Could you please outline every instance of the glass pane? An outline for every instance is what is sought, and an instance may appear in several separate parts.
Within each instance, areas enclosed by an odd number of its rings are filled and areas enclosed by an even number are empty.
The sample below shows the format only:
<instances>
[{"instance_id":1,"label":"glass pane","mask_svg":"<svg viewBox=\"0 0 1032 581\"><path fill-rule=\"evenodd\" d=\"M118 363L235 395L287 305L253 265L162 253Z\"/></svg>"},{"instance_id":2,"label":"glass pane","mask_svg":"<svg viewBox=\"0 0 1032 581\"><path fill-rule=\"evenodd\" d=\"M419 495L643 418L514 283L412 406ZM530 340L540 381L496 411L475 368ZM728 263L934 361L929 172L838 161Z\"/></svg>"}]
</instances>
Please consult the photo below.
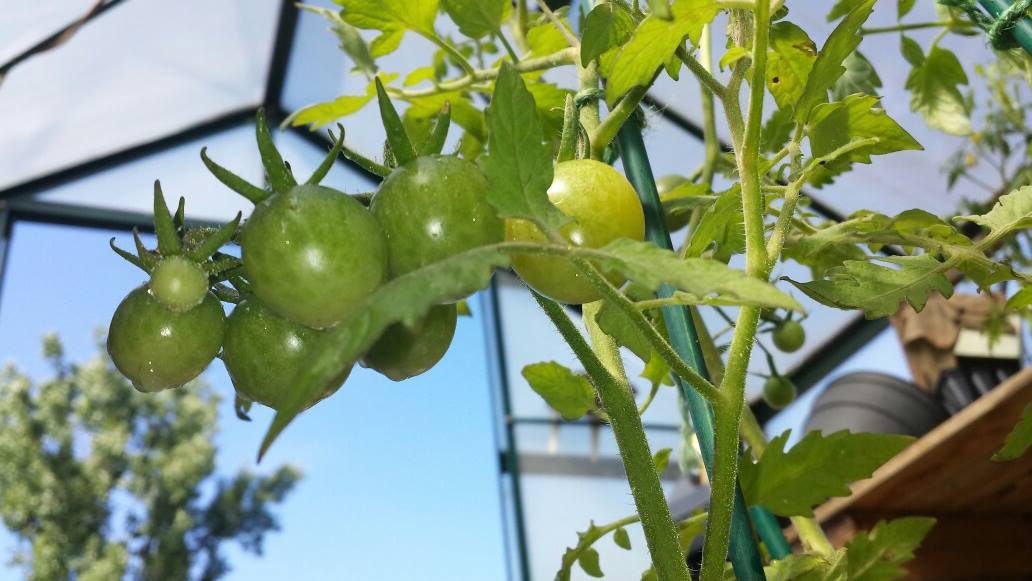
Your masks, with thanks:
<instances>
[{"instance_id":1,"label":"glass pane","mask_svg":"<svg viewBox=\"0 0 1032 581\"><path fill-rule=\"evenodd\" d=\"M50 0L46 2L24 1L19 2L16 9L10 9L5 12L4 20L0 24L0 62L5 62L33 46L82 16L95 4L95 0Z\"/></svg>"},{"instance_id":2,"label":"glass pane","mask_svg":"<svg viewBox=\"0 0 1032 581\"><path fill-rule=\"evenodd\" d=\"M6 77L0 97L0 126L4 127L5 138L0 145L0 187L11 185L134 145L145 143L235 110L258 103L263 92L280 5L274 2L256 3L240 0L217 2L186 0L178 2L127 2L112 9L85 26L69 43L25 62Z\"/></svg>"},{"instance_id":3,"label":"glass pane","mask_svg":"<svg viewBox=\"0 0 1032 581\"><path fill-rule=\"evenodd\" d=\"M486 311L478 295L470 299L474 318L461 318L450 352L432 371L404 383L394 383L369 370L356 367L345 388L306 413L282 435L260 466L253 464L258 445L273 415L268 409L253 408L251 423L238 421L233 412L232 388L221 363L214 363L204 377L223 397L219 411L217 474L227 477L242 468L265 471L290 462L303 470L304 477L283 505L275 507L282 529L266 538L261 558L241 551L235 544L226 548L234 579L336 579L343 570L358 580L391 581L398 579L505 579L504 545L498 482L498 467L482 321ZM145 276L110 252L106 241L113 235L124 248L132 244L126 233L25 223L15 224L0 305L0 360L12 360L37 378L45 372L39 339L44 332L57 331L63 337L70 361L81 361L95 353L94 330L105 327L122 296ZM0 552L13 548L14 539L0 533ZM0 578L20 578L15 571L0 571ZM126 500L111 499L116 512Z\"/></svg>"}]
</instances>

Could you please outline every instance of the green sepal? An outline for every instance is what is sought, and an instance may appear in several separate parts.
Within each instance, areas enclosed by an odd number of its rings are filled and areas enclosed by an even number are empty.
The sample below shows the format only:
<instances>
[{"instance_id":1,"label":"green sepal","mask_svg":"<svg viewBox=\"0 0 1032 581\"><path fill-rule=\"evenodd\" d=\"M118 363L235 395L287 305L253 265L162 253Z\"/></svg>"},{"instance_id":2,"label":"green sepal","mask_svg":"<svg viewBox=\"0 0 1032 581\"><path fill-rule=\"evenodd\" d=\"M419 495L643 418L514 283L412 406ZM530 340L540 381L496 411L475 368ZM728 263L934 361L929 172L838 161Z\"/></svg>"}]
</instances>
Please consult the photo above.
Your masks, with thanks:
<instances>
[{"instance_id":1,"label":"green sepal","mask_svg":"<svg viewBox=\"0 0 1032 581\"><path fill-rule=\"evenodd\" d=\"M206 147L201 149L200 154L202 161L211 173L222 183L235 192L241 195L253 203L258 204L270 196L271 192L267 191L252 184L211 160L206 153Z\"/></svg>"},{"instance_id":2,"label":"green sepal","mask_svg":"<svg viewBox=\"0 0 1032 581\"><path fill-rule=\"evenodd\" d=\"M229 273L229 271L242 267L242 262L236 257L229 255L221 255L217 258L203 264L204 269L212 276L218 276L223 273ZM222 281L222 276L218 278Z\"/></svg>"},{"instance_id":3,"label":"green sepal","mask_svg":"<svg viewBox=\"0 0 1032 581\"><path fill-rule=\"evenodd\" d=\"M209 258L224 245L228 243L236 233L239 224L242 217L242 213L238 212L235 218L230 222L220 228L206 239L199 245L193 249L187 252L188 257L198 262L203 262Z\"/></svg>"},{"instance_id":4,"label":"green sepal","mask_svg":"<svg viewBox=\"0 0 1032 581\"><path fill-rule=\"evenodd\" d=\"M153 206L155 231L157 236L157 243L158 251L164 256L178 255L183 251L173 220L168 208L160 186L160 181L156 180L154 186L154 202Z\"/></svg>"},{"instance_id":5,"label":"green sepal","mask_svg":"<svg viewBox=\"0 0 1032 581\"><path fill-rule=\"evenodd\" d=\"M242 398L238 395L235 396L234 409L239 420L251 422L251 418L247 415L254 402Z\"/></svg>"},{"instance_id":6,"label":"green sepal","mask_svg":"<svg viewBox=\"0 0 1032 581\"><path fill-rule=\"evenodd\" d=\"M150 270L139 257L121 249L115 245L115 239L113 236L109 241L109 245L113 251L128 262L139 268L145 272L150 273Z\"/></svg>"},{"instance_id":7,"label":"green sepal","mask_svg":"<svg viewBox=\"0 0 1032 581\"><path fill-rule=\"evenodd\" d=\"M155 266L158 261L157 257L151 251L147 250L142 241L136 228L133 228L132 233L137 254L137 256L149 271L151 269Z\"/></svg>"},{"instance_id":8,"label":"green sepal","mask_svg":"<svg viewBox=\"0 0 1032 581\"><path fill-rule=\"evenodd\" d=\"M411 141L404 128L403 123L386 92L380 79L376 77L375 82L379 107L387 138L388 143L396 161L397 165L403 165L416 157Z\"/></svg>"},{"instance_id":9,"label":"green sepal","mask_svg":"<svg viewBox=\"0 0 1032 581\"><path fill-rule=\"evenodd\" d=\"M285 193L298 184L289 170L274 143L270 132L266 123L264 109L259 108L256 115L256 137L261 159L273 191Z\"/></svg>"},{"instance_id":10,"label":"green sepal","mask_svg":"<svg viewBox=\"0 0 1032 581\"><path fill-rule=\"evenodd\" d=\"M335 138L332 131L327 132L334 143L330 151L319 166L308 179L306 184L311 185L316 185L325 178L333 166L336 160L342 151L345 137L345 131L343 126L338 123L339 132L339 138Z\"/></svg>"},{"instance_id":11,"label":"green sepal","mask_svg":"<svg viewBox=\"0 0 1032 581\"><path fill-rule=\"evenodd\" d=\"M185 227L185 198L181 196L179 199L177 209L173 217L173 223L177 230L180 231Z\"/></svg>"},{"instance_id":12,"label":"green sepal","mask_svg":"<svg viewBox=\"0 0 1032 581\"><path fill-rule=\"evenodd\" d=\"M564 117L558 153L556 161L558 163L571 160L576 157L578 140L581 127L578 118L578 109L573 95L568 94L566 97L564 111Z\"/></svg>"},{"instance_id":13,"label":"green sepal","mask_svg":"<svg viewBox=\"0 0 1032 581\"><path fill-rule=\"evenodd\" d=\"M220 283L217 283L212 286L211 292L222 302L227 302L233 304L237 304L243 300L243 298L239 292L230 287Z\"/></svg>"},{"instance_id":14,"label":"green sepal","mask_svg":"<svg viewBox=\"0 0 1032 581\"><path fill-rule=\"evenodd\" d=\"M440 154L444 147L451 121L451 109L450 102L446 101L442 107L435 123L421 149L421 154L426 155L431 155Z\"/></svg>"},{"instance_id":15,"label":"green sepal","mask_svg":"<svg viewBox=\"0 0 1032 581\"><path fill-rule=\"evenodd\" d=\"M366 171L373 174L381 177L385 177L390 174L391 169L385 165L378 163L367 157L343 145L342 152L344 157L351 161Z\"/></svg>"}]
</instances>

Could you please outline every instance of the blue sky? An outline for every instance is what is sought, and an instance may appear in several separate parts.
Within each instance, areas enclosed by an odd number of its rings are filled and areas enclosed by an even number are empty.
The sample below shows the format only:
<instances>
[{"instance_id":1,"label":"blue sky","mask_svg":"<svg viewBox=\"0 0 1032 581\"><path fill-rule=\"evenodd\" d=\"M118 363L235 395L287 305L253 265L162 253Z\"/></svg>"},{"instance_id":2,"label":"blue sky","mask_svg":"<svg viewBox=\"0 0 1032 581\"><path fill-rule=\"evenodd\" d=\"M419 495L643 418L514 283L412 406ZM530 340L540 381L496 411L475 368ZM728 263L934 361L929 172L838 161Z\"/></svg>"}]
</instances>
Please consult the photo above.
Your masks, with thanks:
<instances>
[{"instance_id":1,"label":"blue sky","mask_svg":"<svg viewBox=\"0 0 1032 581\"><path fill-rule=\"evenodd\" d=\"M383 580L412 579L471 580L504 579L505 569L497 463L482 320L462 318L451 351L439 365L425 375L403 383L394 383L359 367L337 394L306 413L281 437L258 469L262 471L287 462L301 467L306 477L277 511L284 529L267 537L265 556L259 559L234 548L228 551L233 569L230 579ZM38 341L47 331L59 331L71 360L81 360L94 354L94 330L105 326L121 297L144 279L144 274L117 258L107 247L108 237L118 234L124 247L128 238L122 233L22 223L16 225L0 302L0 360L15 362L34 377L47 373ZM238 421L232 411L232 387L219 361L204 376L224 397L220 410L217 470L227 475L241 468L253 468L258 443L272 415L265 410L254 410L252 424ZM5 532L0 537L4 561L14 540ZM0 581L22 578L16 570L0 568ZM471 302L477 316L483 313L479 298Z\"/></svg>"}]
</instances>

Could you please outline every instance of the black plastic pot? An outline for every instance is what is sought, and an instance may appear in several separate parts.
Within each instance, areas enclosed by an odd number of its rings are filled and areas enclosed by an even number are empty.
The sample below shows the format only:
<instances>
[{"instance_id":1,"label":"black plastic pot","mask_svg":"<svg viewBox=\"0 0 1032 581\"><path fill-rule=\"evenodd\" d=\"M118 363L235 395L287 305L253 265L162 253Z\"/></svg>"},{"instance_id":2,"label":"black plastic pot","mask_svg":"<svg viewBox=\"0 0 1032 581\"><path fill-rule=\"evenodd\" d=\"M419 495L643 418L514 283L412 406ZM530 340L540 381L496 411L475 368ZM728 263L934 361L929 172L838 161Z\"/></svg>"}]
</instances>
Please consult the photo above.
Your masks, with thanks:
<instances>
[{"instance_id":1,"label":"black plastic pot","mask_svg":"<svg viewBox=\"0 0 1032 581\"><path fill-rule=\"evenodd\" d=\"M948 417L946 410L937 400L910 383L890 375L873 372L858 372L842 376L829 385L815 401L805 425L805 431L819 430L826 434L845 429L855 433L861 432L903 434L917 437L925 434Z\"/></svg>"}]
</instances>

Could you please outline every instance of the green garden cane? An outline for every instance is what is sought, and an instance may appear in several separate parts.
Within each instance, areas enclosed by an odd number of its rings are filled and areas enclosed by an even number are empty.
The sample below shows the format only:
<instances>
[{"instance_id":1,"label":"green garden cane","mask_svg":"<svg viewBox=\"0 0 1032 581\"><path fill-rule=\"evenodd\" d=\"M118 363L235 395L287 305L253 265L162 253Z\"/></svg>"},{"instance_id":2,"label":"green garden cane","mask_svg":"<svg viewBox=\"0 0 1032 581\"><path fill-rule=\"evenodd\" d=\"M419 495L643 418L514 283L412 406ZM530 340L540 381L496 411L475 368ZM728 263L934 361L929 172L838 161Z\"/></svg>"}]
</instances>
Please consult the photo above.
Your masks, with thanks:
<instances>
[{"instance_id":1,"label":"green garden cane","mask_svg":"<svg viewBox=\"0 0 1032 581\"><path fill-rule=\"evenodd\" d=\"M977 4L981 5L988 14L981 11L974 0L936 0L941 5L963 10L969 18L986 32L990 46L998 50L1004 50L1020 45L1028 54L1032 56L1032 22L1026 17L1029 9L1032 5L1032 0L1019 0L1013 3L1008 0L978 0Z\"/></svg>"}]
</instances>

